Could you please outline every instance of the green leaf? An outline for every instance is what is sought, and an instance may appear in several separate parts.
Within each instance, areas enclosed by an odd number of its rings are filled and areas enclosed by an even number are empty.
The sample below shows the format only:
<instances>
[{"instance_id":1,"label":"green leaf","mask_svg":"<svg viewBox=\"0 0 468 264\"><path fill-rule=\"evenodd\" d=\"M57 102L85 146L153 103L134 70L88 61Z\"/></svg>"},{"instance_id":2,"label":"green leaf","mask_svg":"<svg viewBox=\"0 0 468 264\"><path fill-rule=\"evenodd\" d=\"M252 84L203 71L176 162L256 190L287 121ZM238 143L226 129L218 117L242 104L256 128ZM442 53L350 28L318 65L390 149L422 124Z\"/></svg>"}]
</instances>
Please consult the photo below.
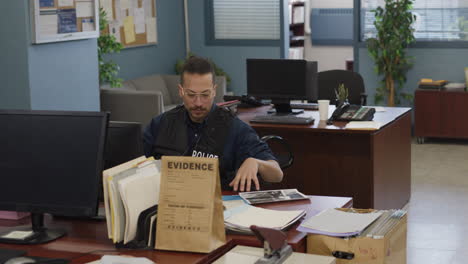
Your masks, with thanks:
<instances>
[{"instance_id":1,"label":"green leaf","mask_svg":"<svg viewBox=\"0 0 468 264\"><path fill-rule=\"evenodd\" d=\"M105 61L103 57L104 54L117 53L123 48L122 44L116 41L115 37L105 32L106 29L108 29L108 24L107 15L104 9L100 7L99 11L100 35L97 41L98 43L98 54L99 76L99 80L101 84L105 83L109 83L111 87L118 87L122 86L122 79L117 77L120 70L120 67L116 63L109 61Z\"/></svg>"}]
</instances>

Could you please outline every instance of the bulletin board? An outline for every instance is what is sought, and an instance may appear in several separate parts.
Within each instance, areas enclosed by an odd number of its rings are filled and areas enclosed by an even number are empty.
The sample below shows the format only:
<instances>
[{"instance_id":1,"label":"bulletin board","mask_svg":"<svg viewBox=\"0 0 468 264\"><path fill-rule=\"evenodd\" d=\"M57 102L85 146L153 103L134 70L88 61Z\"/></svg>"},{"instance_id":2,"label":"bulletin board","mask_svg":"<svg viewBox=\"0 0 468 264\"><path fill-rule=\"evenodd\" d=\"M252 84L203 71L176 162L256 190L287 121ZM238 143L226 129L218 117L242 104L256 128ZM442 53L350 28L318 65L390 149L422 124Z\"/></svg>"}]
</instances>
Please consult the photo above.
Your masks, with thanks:
<instances>
[{"instance_id":1,"label":"bulletin board","mask_svg":"<svg viewBox=\"0 0 468 264\"><path fill-rule=\"evenodd\" d=\"M109 23L107 30L112 36L125 47L133 47L147 45L157 44L157 30L156 7L156 0L100 0L100 5L106 12Z\"/></svg>"},{"instance_id":2,"label":"bulletin board","mask_svg":"<svg viewBox=\"0 0 468 264\"><path fill-rule=\"evenodd\" d=\"M31 5L32 39L33 43L42 43L90 38L97 38L99 35L99 30L98 7L97 0L31 0Z\"/></svg>"}]
</instances>

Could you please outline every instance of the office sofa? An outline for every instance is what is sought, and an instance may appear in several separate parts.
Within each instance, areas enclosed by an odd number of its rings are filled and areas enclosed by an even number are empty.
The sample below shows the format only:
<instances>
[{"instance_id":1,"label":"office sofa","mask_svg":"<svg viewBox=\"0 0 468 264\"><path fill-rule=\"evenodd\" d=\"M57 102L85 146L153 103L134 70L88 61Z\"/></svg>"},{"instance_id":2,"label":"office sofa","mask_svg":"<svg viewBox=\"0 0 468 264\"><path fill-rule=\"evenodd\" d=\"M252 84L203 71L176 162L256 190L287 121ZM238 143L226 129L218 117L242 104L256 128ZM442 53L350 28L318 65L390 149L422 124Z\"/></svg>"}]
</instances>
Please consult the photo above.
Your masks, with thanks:
<instances>
[{"instance_id":1,"label":"office sofa","mask_svg":"<svg viewBox=\"0 0 468 264\"><path fill-rule=\"evenodd\" d=\"M166 75L154 74L151 75L124 81L122 87L118 88L111 88L107 86L101 86L100 91L101 110L111 112L110 120L115 121L119 121L140 122L145 127L150 121L154 117L165 111L169 110L182 103L182 99L178 95L178 85L180 81L179 75ZM226 92L226 80L224 76L217 76L215 80L217 87L215 102L221 102Z\"/></svg>"}]
</instances>

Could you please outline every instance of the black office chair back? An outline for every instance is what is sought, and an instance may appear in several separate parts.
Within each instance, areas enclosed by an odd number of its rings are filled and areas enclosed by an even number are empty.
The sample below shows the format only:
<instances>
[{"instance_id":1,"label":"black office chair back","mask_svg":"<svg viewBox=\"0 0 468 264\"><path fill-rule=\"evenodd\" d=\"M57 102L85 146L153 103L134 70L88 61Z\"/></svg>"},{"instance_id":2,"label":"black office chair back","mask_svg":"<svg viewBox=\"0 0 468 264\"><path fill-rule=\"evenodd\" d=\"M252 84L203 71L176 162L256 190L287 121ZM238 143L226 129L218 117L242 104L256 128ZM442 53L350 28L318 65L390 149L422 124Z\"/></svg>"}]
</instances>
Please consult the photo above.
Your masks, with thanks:
<instances>
[{"instance_id":1,"label":"black office chair back","mask_svg":"<svg viewBox=\"0 0 468 264\"><path fill-rule=\"evenodd\" d=\"M286 140L285 141L282 137L275 135L266 135L261 138L261 140L267 143L270 147L271 150L272 148L273 153L277 159L281 169L284 170L292 165L294 160L294 157L290 147Z\"/></svg>"},{"instance_id":2,"label":"black office chair back","mask_svg":"<svg viewBox=\"0 0 468 264\"><path fill-rule=\"evenodd\" d=\"M344 85L348 90L348 101L350 104L361 105L366 105L367 96L365 92L364 82L362 76L358 73L346 70L329 70L327 71L323 71L318 73L318 86L319 90L318 95L318 99L326 99L330 100L330 104L336 104L336 96L335 91L340 84L345 84Z\"/></svg>"},{"instance_id":3,"label":"black office chair back","mask_svg":"<svg viewBox=\"0 0 468 264\"><path fill-rule=\"evenodd\" d=\"M283 171L292 165L294 160L294 157L290 147L286 140L279 136L273 135L266 135L260 139L268 144ZM268 182L264 181L260 176L259 178L260 188L263 190L284 189L284 186L280 183L276 183Z\"/></svg>"}]
</instances>

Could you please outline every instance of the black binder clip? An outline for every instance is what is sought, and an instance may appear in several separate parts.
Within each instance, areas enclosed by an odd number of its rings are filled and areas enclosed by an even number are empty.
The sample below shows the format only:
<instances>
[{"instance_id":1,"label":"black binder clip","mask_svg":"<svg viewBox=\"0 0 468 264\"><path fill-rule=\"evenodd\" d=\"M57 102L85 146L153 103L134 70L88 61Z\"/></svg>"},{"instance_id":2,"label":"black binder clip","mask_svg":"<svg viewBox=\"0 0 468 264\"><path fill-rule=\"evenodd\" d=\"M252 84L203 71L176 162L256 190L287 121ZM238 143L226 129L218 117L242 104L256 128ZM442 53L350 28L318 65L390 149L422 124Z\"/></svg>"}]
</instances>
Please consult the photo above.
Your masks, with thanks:
<instances>
[{"instance_id":1,"label":"black binder clip","mask_svg":"<svg viewBox=\"0 0 468 264\"><path fill-rule=\"evenodd\" d=\"M279 230L269 228L265 228L252 225L250 228L258 239L263 243L264 247L264 256L256 261L255 264L279 264L284 262L293 252L291 246L287 244L286 239L286 234Z\"/></svg>"}]
</instances>

